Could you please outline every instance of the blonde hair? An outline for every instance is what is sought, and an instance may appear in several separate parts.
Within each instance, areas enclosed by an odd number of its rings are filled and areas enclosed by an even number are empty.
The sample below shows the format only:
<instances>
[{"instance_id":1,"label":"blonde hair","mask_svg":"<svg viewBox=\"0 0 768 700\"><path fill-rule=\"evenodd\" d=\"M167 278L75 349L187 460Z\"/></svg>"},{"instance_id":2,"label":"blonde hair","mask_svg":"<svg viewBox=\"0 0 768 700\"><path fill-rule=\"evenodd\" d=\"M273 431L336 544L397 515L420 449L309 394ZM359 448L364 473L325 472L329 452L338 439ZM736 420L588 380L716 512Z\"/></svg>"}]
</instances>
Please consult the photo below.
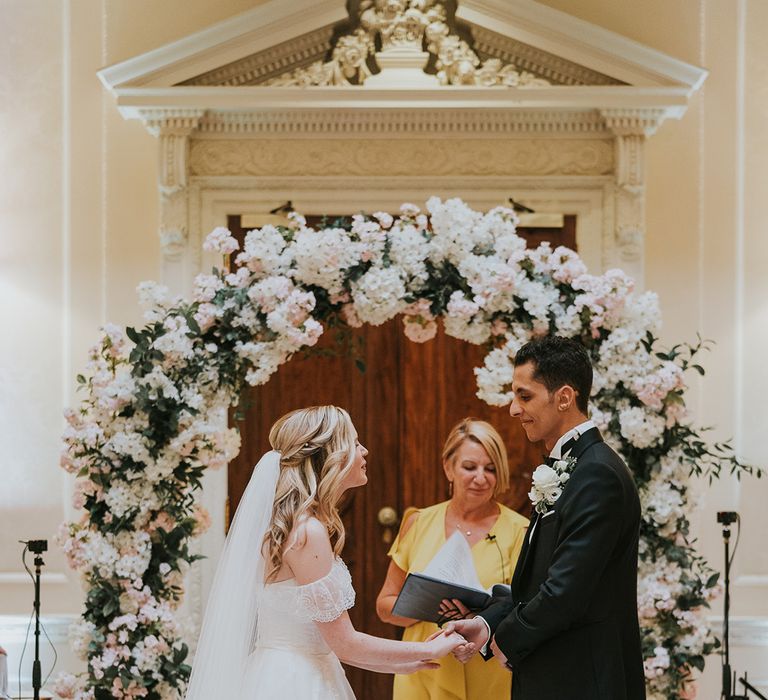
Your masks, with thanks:
<instances>
[{"instance_id":1,"label":"blonde hair","mask_svg":"<svg viewBox=\"0 0 768 700\"><path fill-rule=\"evenodd\" d=\"M494 496L505 493L509 488L510 482L509 466L506 447L502 438L495 428L488 422L471 418L465 418L452 428L445 442L442 453L443 464L448 463L465 441L469 440L478 444L484 448L496 470L496 482L494 490Z\"/></svg>"},{"instance_id":2,"label":"blonde hair","mask_svg":"<svg viewBox=\"0 0 768 700\"><path fill-rule=\"evenodd\" d=\"M275 576L282 566L284 549L288 538L297 523L308 514L315 516L327 529L335 554L341 554L345 538L344 527L336 506L343 492L343 482L354 460L356 452L355 431L348 412L335 406L315 406L293 411L279 418L270 429L269 442L273 448L281 453L280 468L273 508L271 526L264 539L264 548L267 567L267 580Z\"/></svg>"}]
</instances>

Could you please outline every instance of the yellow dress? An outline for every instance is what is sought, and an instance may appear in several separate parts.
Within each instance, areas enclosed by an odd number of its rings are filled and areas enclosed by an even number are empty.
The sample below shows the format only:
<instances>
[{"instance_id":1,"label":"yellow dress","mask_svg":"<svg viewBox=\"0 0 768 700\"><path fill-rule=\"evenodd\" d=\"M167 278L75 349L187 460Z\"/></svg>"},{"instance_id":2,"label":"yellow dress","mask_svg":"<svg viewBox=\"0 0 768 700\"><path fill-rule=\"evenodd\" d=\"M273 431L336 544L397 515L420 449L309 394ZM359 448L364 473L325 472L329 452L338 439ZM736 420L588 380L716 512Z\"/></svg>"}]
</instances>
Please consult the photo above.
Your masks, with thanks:
<instances>
[{"instance_id":1,"label":"yellow dress","mask_svg":"<svg viewBox=\"0 0 768 700\"><path fill-rule=\"evenodd\" d=\"M511 673L492 660L486 663L478 654L464 666L450 655L440 660L440 669L395 676L393 700L509 700L511 691ZM495 535L495 542L483 539L471 547L476 570L483 587L488 588L497 583L509 583L522 547L529 522L526 518L499 503L500 515L488 535ZM414 524L404 536L398 535L388 554L399 568L407 572L422 572L445 542L445 516L449 501L426 508L406 512L403 523L412 512L420 513ZM418 622L404 630L403 639L407 641L423 641L438 628L434 623Z\"/></svg>"}]
</instances>

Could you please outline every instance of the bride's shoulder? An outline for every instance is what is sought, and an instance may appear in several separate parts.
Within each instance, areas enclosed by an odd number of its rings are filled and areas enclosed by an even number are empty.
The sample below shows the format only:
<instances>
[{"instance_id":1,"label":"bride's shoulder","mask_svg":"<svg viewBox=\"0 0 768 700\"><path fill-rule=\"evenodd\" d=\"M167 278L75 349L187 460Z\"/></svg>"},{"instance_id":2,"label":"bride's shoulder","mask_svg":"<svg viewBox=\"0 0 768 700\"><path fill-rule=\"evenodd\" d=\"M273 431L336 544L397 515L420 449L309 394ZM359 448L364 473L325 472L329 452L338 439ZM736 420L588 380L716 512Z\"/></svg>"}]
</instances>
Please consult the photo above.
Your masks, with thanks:
<instances>
[{"instance_id":1,"label":"bride's shoulder","mask_svg":"<svg viewBox=\"0 0 768 700\"><path fill-rule=\"evenodd\" d=\"M311 514L303 514L296 522L287 539L288 543L287 551L293 549L300 549L308 545L313 545L327 540L330 545L330 540L326 526L315 516Z\"/></svg>"},{"instance_id":2,"label":"bride's shoulder","mask_svg":"<svg viewBox=\"0 0 768 700\"><path fill-rule=\"evenodd\" d=\"M310 555L315 556L332 552L332 548L329 535L326 527L315 515L306 515L296 522L287 539L287 545L284 550L284 556L287 560L293 557Z\"/></svg>"}]
</instances>

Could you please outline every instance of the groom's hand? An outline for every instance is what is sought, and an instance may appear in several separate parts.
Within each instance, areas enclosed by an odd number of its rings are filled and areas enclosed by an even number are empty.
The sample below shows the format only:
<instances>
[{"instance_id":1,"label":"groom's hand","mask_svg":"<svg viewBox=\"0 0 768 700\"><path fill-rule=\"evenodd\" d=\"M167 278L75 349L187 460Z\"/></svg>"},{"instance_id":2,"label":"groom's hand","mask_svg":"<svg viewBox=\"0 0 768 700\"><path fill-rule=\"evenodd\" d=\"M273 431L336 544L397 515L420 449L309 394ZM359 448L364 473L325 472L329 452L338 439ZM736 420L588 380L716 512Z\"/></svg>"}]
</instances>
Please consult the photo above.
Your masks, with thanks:
<instances>
[{"instance_id":1,"label":"groom's hand","mask_svg":"<svg viewBox=\"0 0 768 700\"><path fill-rule=\"evenodd\" d=\"M463 636L467 641L467 643L459 646L453 652L454 657L460 662L465 663L471 659L487 642L489 638L488 628L486 623L480 617L474 617L476 618L453 621L446 624L442 629L447 633L457 632Z\"/></svg>"}]
</instances>

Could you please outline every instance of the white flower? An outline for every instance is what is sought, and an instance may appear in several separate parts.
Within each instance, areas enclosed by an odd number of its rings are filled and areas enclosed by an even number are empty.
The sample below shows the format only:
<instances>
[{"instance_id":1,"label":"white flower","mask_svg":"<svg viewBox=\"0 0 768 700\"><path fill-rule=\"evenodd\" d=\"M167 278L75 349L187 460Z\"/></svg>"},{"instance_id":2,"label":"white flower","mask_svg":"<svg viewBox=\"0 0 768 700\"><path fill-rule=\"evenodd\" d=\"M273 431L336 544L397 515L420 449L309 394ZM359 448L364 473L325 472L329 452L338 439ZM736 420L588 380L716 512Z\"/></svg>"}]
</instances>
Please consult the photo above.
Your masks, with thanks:
<instances>
[{"instance_id":1,"label":"white flower","mask_svg":"<svg viewBox=\"0 0 768 700\"><path fill-rule=\"evenodd\" d=\"M208 235L203 245L204 250L218 252L224 255L230 254L239 248L238 242L232 235L230 231L224 227L217 227Z\"/></svg>"},{"instance_id":2,"label":"white flower","mask_svg":"<svg viewBox=\"0 0 768 700\"><path fill-rule=\"evenodd\" d=\"M219 276L210 274L201 274L197 275L194 281L193 300L200 302L211 302L214 298L217 292L226 287Z\"/></svg>"},{"instance_id":3,"label":"white flower","mask_svg":"<svg viewBox=\"0 0 768 700\"><path fill-rule=\"evenodd\" d=\"M364 322L374 325L380 325L404 310L407 305L405 299L406 291L405 284L396 267L372 267L363 276L353 283L351 291L356 314Z\"/></svg>"},{"instance_id":4,"label":"white flower","mask_svg":"<svg viewBox=\"0 0 768 700\"><path fill-rule=\"evenodd\" d=\"M145 309L144 316L147 321L153 321L160 319L168 301L168 296L169 292L168 288L153 281L144 281L138 285L137 290L140 305Z\"/></svg>"},{"instance_id":5,"label":"white flower","mask_svg":"<svg viewBox=\"0 0 768 700\"><path fill-rule=\"evenodd\" d=\"M292 260L292 251L287 245L283 235L273 226L268 225L261 228L250 231L246 234L244 249L236 258L237 263L244 266L255 275L257 279L268 276L285 274L289 270Z\"/></svg>"},{"instance_id":6,"label":"white flower","mask_svg":"<svg viewBox=\"0 0 768 700\"><path fill-rule=\"evenodd\" d=\"M477 303L466 298L461 291L454 291L450 298L446 310L449 316L459 319L467 320L474 316L481 309Z\"/></svg>"},{"instance_id":7,"label":"white flower","mask_svg":"<svg viewBox=\"0 0 768 700\"><path fill-rule=\"evenodd\" d=\"M651 479L641 493L641 502L643 517L658 529L663 534L671 534L677 530L678 520L684 516L684 505L683 494L669 483L661 479Z\"/></svg>"},{"instance_id":8,"label":"white flower","mask_svg":"<svg viewBox=\"0 0 768 700\"><path fill-rule=\"evenodd\" d=\"M532 476L532 486L529 497L536 511L543 514L560 498L564 486L570 477L570 473L575 466L576 460L572 458L567 458L556 462L551 466L544 464L537 467Z\"/></svg>"},{"instance_id":9,"label":"white flower","mask_svg":"<svg viewBox=\"0 0 768 700\"><path fill-rule=\"evenodd\" d=\"M493 242L493 236L486 228L478 227L483 215L470 209L465 203L458 199L449 199L444 203L436 196L427 201L427 208L430 213L433 236L430 242L430 258L436 266L448 262L458 266L463 258L477 249L489 249Z\"/></svg>"},{"instance_id":10,"label":"white flower","mask_svg":"<svg viewBox=\"0 0 768 700\"><path fill-rule=\"evenodd\" d=\"M340 294L347 270L360 261L360 244L353 242L347 232L340 228L330 228L317 231L305 229L298 232L292 246L292 251L295 258L294 278L305 285L316 285L324 288L331 294Z\"/></svg>"},{"instance_id":11,"label":"white flower","mask_svg":"<svg viewBox=\"0 0 768 700\"><path fill-rule=\"evenodd\" d=\"M399 224L389 231L388 238L390 246L389 255L392 263L401 269L404 277L411 280L410 286L413 291L417 291L421 284L428 279L426 263L430 249L429 244L422 231L411 225L404 225Z\"/></svg>"},{"instance_id":12,"label":"white flower","mask_svg":"<svg viewBox=\"0 0 768 700\"><path fill-rule=\"evenodd\" d=\"M652 679L663 675L670 666L670 658L668 650L664 647L658 645L654 650L654 656L649 658L645 659L644 664L645 675L647 679Z\"/></svg>"},{"instance_id":13,"label":"white flower","mask_svg":"<svg viewBox=\"0 0 768 700\"><path fill-rule=\"evenodd\" d=\"M619 418L622 436L636 447L643 449L649 448L659 443L663 437L666 426L666 421L662 416L639 407L631 407L620 411Z\"/></svg>"}]
</instances>

